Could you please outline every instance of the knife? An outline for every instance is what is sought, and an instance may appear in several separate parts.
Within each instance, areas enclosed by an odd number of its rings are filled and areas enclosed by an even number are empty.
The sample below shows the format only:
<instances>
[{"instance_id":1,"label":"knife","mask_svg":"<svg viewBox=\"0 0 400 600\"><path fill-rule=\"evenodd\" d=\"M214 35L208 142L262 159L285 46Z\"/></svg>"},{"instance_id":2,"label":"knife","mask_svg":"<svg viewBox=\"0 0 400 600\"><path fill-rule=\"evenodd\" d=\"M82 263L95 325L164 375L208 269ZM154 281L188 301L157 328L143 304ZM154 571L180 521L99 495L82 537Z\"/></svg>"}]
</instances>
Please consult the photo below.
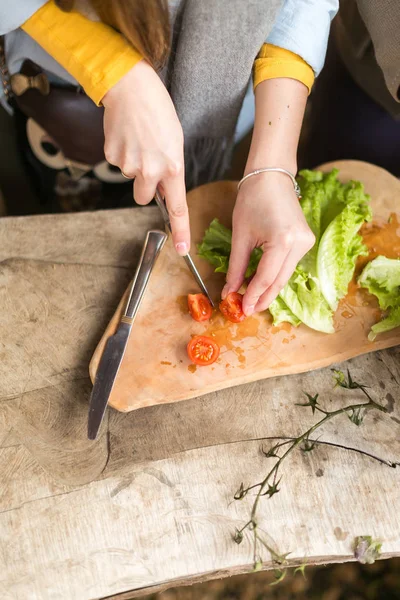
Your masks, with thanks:
<instances>
[{"instance_id":1,"label":"knife","mask_svg":"<svg viewBox=\"0 0 400 600\"><path fill-rule=\"evenodd\" d=\"M108 400L112 391L125 351L133 323L145 291L153 268L167 237L167 233L157 230L151 230L147 234L137 269L131 287L125 310L115 334L108 338L98 367L90 400L88 423L88 437L91 441L96 438L107 407Z\"/></svg>"},{"instance_id":2,"label":"knife","mask_svg":"<svg viewBox=\"0 0 400 600\"><path fill-rule=\"evenodd\" d=\"M193 276L201 290L205 294L213 308L215 306L213 301L189 253L183 257ZM157 204L161 211L163 219L166 225L170 231L172 231L171 227L169 214L164 201L161 196L158 190L156 190L155 195L155 200Z\"/></svg>"}]
</instances>

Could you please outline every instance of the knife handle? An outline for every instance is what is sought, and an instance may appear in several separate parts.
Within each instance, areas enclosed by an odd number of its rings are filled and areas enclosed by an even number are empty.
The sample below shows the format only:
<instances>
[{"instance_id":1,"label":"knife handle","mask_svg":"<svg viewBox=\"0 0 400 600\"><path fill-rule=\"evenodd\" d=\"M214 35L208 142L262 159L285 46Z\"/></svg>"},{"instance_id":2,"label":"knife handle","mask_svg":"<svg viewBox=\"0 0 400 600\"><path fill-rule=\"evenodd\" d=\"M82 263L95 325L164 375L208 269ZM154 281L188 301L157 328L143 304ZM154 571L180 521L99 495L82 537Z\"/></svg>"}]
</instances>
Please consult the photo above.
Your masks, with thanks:
<instances>
[{"instance_id":1,"label":"knife handle","mask_svg":"<svg viewBox=\"0 0 400 600\"><path fill-rule=\"evenodd\" d=\"M168 236L165 232L157 230L152 230L147 233L138 266L132 283L130 292L125 311L121 321L131 325L136 315L145 291L153 268L161 250Z\"/></svg>"}]
</instances>

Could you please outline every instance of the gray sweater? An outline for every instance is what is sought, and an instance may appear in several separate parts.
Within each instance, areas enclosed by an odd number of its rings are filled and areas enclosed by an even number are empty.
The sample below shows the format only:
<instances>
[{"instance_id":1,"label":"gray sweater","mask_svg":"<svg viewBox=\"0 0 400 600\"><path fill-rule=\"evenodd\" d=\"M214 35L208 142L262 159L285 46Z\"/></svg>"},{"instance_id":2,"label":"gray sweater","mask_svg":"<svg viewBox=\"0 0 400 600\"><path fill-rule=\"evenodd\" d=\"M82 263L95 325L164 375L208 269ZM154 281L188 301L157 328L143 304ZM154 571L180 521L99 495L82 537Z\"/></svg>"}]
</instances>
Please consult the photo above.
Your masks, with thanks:
<instances>
[{"instance_id":1,"label":"gray sweater","mask_svg":"<svg viewBox=\"0 0 400 600\"><path fill-rule=\"evenodd\" d=\"M180 0L170 0L172 23L177 5L183 8L179 31L175 29L173 46L177 49L171 55L167 73L167 84L184 130L186 162L192 163L192 172L197 173L205 169L215 178L222 172L232 144L237 120L250 77L254 59L264 41L287 49L298 54L311 65L317 75L323 64L330 23L338 8L338 0L200 0L186 0L183 5ZM0 34L6 33L6 52L10 73L18 72L24 59L28 57L43 68L51 80L75 84L74 79L32 39L18 28L44 4L46 0L17 0L10 6L9 0L0 0Z\"/></svg>"}]
</instances>

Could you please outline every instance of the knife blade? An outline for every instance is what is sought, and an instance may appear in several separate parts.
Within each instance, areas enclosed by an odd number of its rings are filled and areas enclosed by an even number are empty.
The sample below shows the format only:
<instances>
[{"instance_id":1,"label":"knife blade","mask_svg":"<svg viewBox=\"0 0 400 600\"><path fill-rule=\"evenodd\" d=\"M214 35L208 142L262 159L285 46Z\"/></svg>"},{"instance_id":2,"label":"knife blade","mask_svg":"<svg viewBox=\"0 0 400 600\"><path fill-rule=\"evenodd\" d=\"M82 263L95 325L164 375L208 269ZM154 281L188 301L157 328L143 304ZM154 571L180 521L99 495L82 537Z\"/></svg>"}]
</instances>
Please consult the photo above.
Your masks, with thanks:
<instances>
[{"instance_id":1,"label":"knife blade","mask_svg":"<svg viewBox=\"0 0 400 600\"><path fill-rule=\"evenodd\" d=\"M201 290L205 294L213 308L215 306L213 301L204 282L199 273L189 253L183 257L188 267ZM170 231L172 231L170 221L169 214L166 206L164 201L161 196L158 190L156 190L155 195L155 200L162 214L163 219L166 225Z\"/></svg>"},{"instance_id":2,"label":"knife blade","mask_svg":"<svg viewBox=\"0 0 400 600\"><path fill-rule=\"evenodd\" d=\"M167 233L157 230L151 230L147 234L137 269L131 287L125 310L116 332L107 341L99 363L90 400L88 420L88 437L91 441L96 438L104 416L110 395L114 386L123 358L134 320L141 302L154 266L167 237Z\"/></svg>"}]
</instances>

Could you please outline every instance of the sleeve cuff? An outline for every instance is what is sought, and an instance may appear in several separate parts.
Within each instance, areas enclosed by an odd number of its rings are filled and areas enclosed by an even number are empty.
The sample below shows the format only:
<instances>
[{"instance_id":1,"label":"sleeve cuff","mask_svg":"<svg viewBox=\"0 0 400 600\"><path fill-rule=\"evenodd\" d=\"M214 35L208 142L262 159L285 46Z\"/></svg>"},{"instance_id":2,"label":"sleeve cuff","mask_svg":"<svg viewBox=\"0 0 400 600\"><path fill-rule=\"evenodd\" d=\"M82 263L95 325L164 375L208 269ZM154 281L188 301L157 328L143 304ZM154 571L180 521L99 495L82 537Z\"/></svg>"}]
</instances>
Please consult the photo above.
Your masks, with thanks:
<instances>
[{"instance_id":1,"label":"sleeve cuff","mask_svg":"<svg viewBox=\"0 0 400 600\"><path fill-rule=\"evenodd\" d=\"M80 83L89 97L99 106L106 93L134 66L143 58L127 41L123 36L103 23L92 21L77 12L67 13L60 10L52 0L47 3L25 22L21 28L40 45Z\"/></svg>"},{"instance_id":2,"label":"sleeve cuff","mask_svg":"<svg viewBox=\"0 0 400 600\"><path fill-rule=\"evenodd\" d=\"M313 69L298 55L287 50L270 44L264 44L257 58L254 63L253 76L253 80L254 90L261 81L277 78L288 78L295 79L303 83L308 89L310 94L315 78Z\"/></svg>"}]
</instances>

